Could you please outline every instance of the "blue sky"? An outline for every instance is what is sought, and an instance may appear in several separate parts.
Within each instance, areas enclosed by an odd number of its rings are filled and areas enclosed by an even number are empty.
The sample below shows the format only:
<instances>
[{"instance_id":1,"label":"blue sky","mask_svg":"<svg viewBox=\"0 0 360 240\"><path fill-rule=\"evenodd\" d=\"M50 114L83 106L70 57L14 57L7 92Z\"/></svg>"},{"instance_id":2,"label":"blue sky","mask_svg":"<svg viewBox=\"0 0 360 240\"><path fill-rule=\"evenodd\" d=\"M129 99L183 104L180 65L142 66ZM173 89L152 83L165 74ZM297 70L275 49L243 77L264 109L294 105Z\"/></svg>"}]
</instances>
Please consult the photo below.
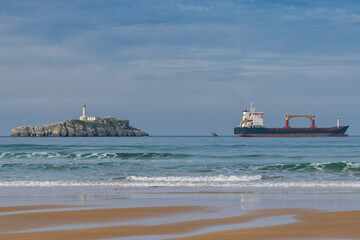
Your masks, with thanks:
<instances>
[{"instance_id":1,"label":"blue sky","mask_svg":"<svg viewBox=\"0 0 360 240\"><path fill-rule=\"evenodd\" d=\"M46 0L32 1L0 0L0 104L1 118L0 135L9 135L10 129L17 126L45 124L80 117L82 104L87 103L88 115L117 117L121 119L130 119L131 124L154 135L209 135L212 131L222 135L231 135L241 118L242 111L252 100L257 110L265 111L264 120L266 127L282 127L285 114L316 114L318 126L334 126L338 115L342 117L342 122L350 125L349 134L360 134L360 94L360 3L356 1L255 1L173 1L169 0L119 1L88 0L56 1ZM294 119L293 126L309 126L309 121Z\"/></svg>"}]
</instances>

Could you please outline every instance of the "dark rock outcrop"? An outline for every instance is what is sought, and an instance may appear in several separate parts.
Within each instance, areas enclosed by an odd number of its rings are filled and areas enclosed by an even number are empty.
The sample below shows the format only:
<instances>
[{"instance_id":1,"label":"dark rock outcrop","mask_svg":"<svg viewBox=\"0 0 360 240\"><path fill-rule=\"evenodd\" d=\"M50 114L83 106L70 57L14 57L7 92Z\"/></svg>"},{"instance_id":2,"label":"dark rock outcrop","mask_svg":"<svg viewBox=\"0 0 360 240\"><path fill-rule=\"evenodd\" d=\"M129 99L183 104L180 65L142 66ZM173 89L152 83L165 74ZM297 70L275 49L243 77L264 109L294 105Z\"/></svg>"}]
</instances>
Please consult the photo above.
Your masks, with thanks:
<instances>
[{"instance_id":1,"label":"dark rock outcrop","mask_svg":"<svg viewBox=\"0 0 360 240\"><path fill-rule=\"evenodd\" d=\"M117 136L148 136L149 134L133 127L129 126L129 120L120 120L115 118L109 117L104 118L93 121L70 120L63 122L50 124L37 126L33 127L32 126L18 127L11 130L11 136L18 137L94 137Z\"/></svg>"}]
</instances>

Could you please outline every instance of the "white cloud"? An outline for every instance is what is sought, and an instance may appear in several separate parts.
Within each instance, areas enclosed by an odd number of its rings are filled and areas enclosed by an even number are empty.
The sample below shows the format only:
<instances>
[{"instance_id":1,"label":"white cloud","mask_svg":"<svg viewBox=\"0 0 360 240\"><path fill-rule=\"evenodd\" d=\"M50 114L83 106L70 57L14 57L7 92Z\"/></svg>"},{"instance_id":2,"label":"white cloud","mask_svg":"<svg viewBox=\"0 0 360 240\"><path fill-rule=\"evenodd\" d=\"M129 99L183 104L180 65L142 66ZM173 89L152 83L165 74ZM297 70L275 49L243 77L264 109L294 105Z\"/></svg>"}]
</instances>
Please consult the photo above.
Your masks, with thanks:
<instances>
[{"instance_id":1,"label":"white cloud","mask_svg":"<svg viewBox=\"0 0 360 240\"><path fill-rule=\"evenodd\" d=\"M198 12L209 12L213 11L213 8L211 7L195 5L178 5L178 7L182 10L186 10Z\"/></svg>"},{"instance_id":2,"label":"white cloud","mask_svg":"<svg viewBox=\"0 0 360 240\"><path fill-rule=\"evenodd\" d=\"M349 16L348 16L350 20L351 21L355 23L360 23L360 14L349 14Z\"/></svg>"}]
</instances>

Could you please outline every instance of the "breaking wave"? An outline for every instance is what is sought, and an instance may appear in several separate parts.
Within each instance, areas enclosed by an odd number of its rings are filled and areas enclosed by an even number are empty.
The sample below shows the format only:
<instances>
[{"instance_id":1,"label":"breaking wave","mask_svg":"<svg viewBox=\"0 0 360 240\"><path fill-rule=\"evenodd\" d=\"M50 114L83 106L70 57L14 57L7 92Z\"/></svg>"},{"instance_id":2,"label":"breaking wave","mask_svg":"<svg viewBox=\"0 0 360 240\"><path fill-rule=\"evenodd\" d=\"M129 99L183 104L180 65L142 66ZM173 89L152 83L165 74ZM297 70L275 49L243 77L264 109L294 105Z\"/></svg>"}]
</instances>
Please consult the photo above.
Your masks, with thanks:
<instances>
[{"instance_id":1,"label":"breaking wave","mask_svg":"<svg viewBox=\"0 0 360 240\"><path fill-rule=\"evenodd\" d=\"M94 186L107 186L112 187L116 186L121 187L192 187L203 187L236 186L244 182L252 182L261 180L261 175L247 176L226 176L221 175L217 176L206 176L192 177L184 176L152 177L146 177L132 176L117 178L111 181L41 181L10 181L0 182L0 187L61 187Z\"/></svg>"},{"instance_id":2,"label":"breaking wave","mask_svg":"<svg viewBox=\"0 0 360 240\"><path fill-rule=\"evenodd\" d=\"M177 159L190 157L191 155L182 154L164 153L154 153L150 152L138 153L84 153L62 152L0 152L0 159L40 159L38 158L45 159L78 159L162 159L173 158Z\"/></svg>"},{"instance_id":3,"label":"breaking wave","mask_svg":"<svg viewBox=\"0 0 360 240\"><path fill-rule=\"evenodd\" d=\"M316 171L339 172L344 172L348 171L353 172L360 172L360 163L349 162L345 161L339 161L337 162L333 162L313 163L309 163L287 164L278 164L262 166L253 166L249 167L253 170L268 171L274 170L275 171Z\"/></svg>"},{"instance_id":4,"label":"breaking wave","mask_svg":"<svg viewBox=\"0 0 360 240\"><path fill-rule=\"evenodd\" d=\"M241 182L245 182L252 181L261 180L261 175L249 176L226 176L221 175L217 176L206 176L196 177L178 176L156 177L145 177L131 176L127 177L127 181L128 180L136 182L165 182L169 183L186 182L191 183L195 182L212 183Z\"/></svg>"},{"instance_id":5,"label":"breaking wave","mask_svg":"<svg viewBox=\"0 0 360 240\"><path fill-rule=\"evenodd\" d=\"M160 181L148 181L141 179L130 181L129 180L108 182L94 181L83 182L77 181L14 181L0 182L0 188L23 187L100 187L133 187L137 188L146 187L206 187L247 189L245 188L292 188L290 189L299 188L360 188L360 182L345 182L347 181L339 182L324 181L316 182L305 182L307 181L299 182L266 182L258 181L262 177L253 176L254 180L238 181L224 181L226 180L216 181L212 180L208 181L199 181L196 178L191 180L185 178L185 181ZM255 178L259 178L256 181Z\"/></svg>"}]
</instances>

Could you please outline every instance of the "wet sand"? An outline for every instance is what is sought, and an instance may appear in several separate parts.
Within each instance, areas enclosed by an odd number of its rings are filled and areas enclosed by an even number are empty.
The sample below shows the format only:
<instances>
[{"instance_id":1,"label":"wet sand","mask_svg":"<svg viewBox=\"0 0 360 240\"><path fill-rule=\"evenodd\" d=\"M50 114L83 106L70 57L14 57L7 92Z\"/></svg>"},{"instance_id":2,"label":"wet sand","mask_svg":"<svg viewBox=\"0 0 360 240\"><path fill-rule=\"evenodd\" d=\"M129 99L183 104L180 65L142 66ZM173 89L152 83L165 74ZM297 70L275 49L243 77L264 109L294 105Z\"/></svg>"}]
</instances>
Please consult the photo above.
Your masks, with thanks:
<instances>
[{"instance_id":1,"label":"wet sand","mask_svg":"<svg viewBox=\"0 0 360 240\"><path fill-rule=\"evenodd\" d=\"M48 209L66 208L78 207L79 206L63 205L29 205L27 206L14 206L4 207L0 207L0 213L5 213L21 211L37 210Z\"/></svg>"},{"instance_id":2,"label":"wet sand","mask_svg":"<svg viewBox=\"0 0 360 240\"><path fill-rule=\"evenodd\" d=\"M53 208L63 208L67 206L37 206L2 207L1 211L6 214L0 216L0 240L17 239L27 240L56 239L78 240L115 238L137 236L157 236L161 235L168 239L291 239L312 239L319 238L323 239L340 238L359 239L360 233L360 210L349 211L327 212L311 209L282 208L278 209L266 209L250 211L243 215L231 217L196 219L196 215L210 213L221 210L202 206L177 206L155 207L121 208L94 209L54 211ZM259 219L284 215L294 216L297 222L283 225L210 232L204 234L177 238L180 234L196 234L196 231L205 230L210 227L249 222ZM95 224L99 223L119 223L119 226L91 227L87 228L83 226L76 228L76 224ZM170 223L157 223L156 219L160 217L169 217L171 216L178 220ZM125 222L144 219L155 220L153 224L129 224ZM38 229L64 225L73 227L68 229L54 230ZM190 214L196 220L181 221L184 214ZM25 210L30 211L25 213L10 213ZM39 231L25 232L20 231L33 230Z\"/></svg>"},{"instance_id":3,"label":"wet sand","mask_svg":"<svg viewBox=\"0 0 360 240\"><path fill-rule=\"evenodd\" d=\"M15 239L27 240L55 239L67 239L71 240L86 239L128 239L135 236L137 240L172 239L323 239L360 239L360 193L342 193L330 192L325 194L304 192L292 193L255 193L235 192L231 193L211 192L182 192L177 195L174 191L162 192L163 189L151 189L147 192L131 189L107 188L10 188L0 192L0 240Z\"/></svg>"},{"instance_id":4,"label":"wet sand","mask_svg":"<svg viewBox=\"0 0 360 240\"><path fill-rule=\"evenodd\" d=\"M154 218L167 216L177 214L191 213L204 211L208 208L193 206L178 206L174 207L164 207L130 208L95 209L79 210L56 211L36 212L13 214L9 214L0 216L0 237L1 233L21 231L55 226L81 224L105 223L129 221L139 219ZM13 207L10 209L30 209L32 206L20 206L18 207ZM40 209L45 210L47 206L36 206L33 210ZM50 208L54 208L54 206L50 206Z\"/></svg>"},{"instance_id":5,"label":"wet sand","mask_svg":"<svg viewBox=\"0 0 360 240\"><path fill-rule=\"evenodd\" d=\"M183 239L190 240L195 239L199 240L204 239L210 240L220 239L224 240L231 239L244 239L251 240L274 239L360 239L360 211L349 211L345 212L305 213L303 213L294 217L300 221L296 223L269 227L252 228L215 232L184 238L174 238L177 239Z\"/></svg>"}]
</instances>

